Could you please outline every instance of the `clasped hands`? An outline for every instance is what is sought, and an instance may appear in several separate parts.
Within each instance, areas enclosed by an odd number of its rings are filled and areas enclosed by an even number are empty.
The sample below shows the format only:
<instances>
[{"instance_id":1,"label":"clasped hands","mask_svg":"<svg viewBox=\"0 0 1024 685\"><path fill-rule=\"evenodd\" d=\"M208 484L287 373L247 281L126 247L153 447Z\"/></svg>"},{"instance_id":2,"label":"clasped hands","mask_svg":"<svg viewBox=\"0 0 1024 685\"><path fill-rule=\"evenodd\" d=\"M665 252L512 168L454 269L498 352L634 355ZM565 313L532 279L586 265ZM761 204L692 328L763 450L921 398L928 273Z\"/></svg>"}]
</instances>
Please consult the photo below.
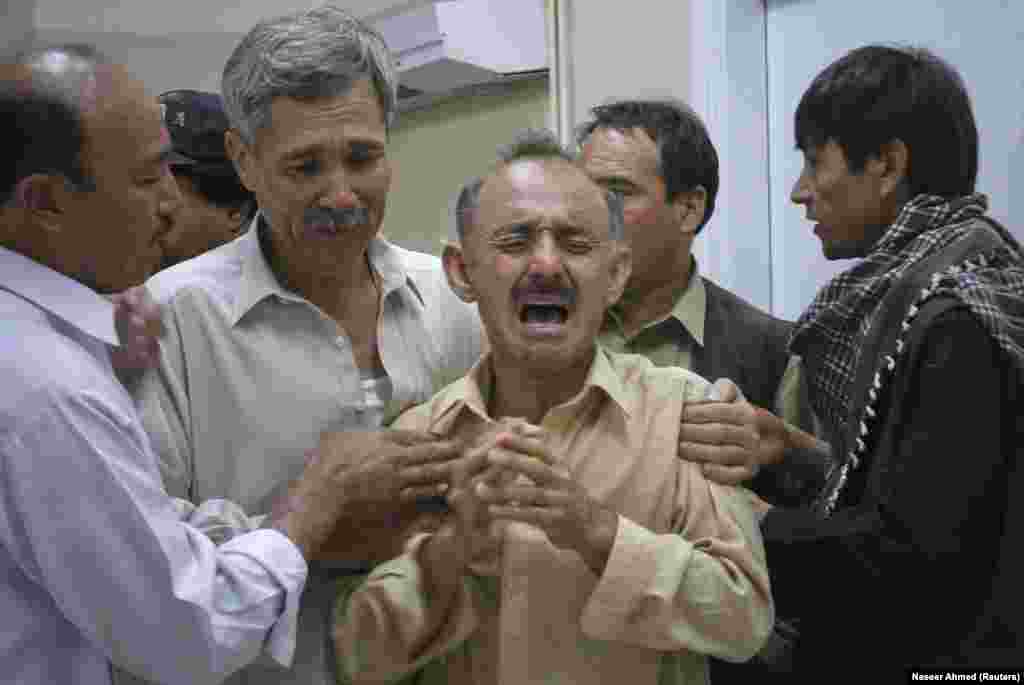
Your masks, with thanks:
<instances>
[{"instance_id":1,"label":"clasped hands","mask_svg":"<svg viewBox=\"0 0 1024 685\"><path fill-rule=\"evenodd\" d=\"M576 482L551 448L542 429L520 420L510 420L488 431L467 446L453 473L446 499L452 512L429 543L428 556L455 574L498 543L507 523L517 522L531 525L543 532L555 547L577 552L598 576L602 572L616 535L618 524L618 515L595 500Z\"/></svg>"},{"instance_id":2,"label":"clasped hands","mask_svg":"<svg viewBox=\"0 0 1024 685\"><path fill-rule=\"evenodd\" d=\"M503 522L517 521L538 527L557 546L578 551L589 564L603 565L617 529L617 516L594 501L570 476L552 452L539 428L518 420L494 425L472 439L445 440L425 432L401 430L349 431L324 434L318 449L312 452L301 477L291 484L286 495L280 498L267 523L291 537L309 559L372 566L399 555L410 537L421 530L435 532L430 546L444 562L460 571L495 544Z\"/></svg>"}]
</instances>

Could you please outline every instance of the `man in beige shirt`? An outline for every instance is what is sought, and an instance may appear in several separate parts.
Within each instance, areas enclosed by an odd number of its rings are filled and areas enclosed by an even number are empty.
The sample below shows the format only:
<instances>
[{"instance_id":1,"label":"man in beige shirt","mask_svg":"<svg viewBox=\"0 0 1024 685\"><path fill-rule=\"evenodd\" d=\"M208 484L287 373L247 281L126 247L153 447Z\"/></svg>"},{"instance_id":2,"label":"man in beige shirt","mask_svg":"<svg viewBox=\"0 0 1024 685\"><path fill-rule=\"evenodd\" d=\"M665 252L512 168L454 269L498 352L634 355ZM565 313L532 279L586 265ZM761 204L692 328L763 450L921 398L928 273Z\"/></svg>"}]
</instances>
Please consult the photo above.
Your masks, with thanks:
<instances>
[{"instance_id":1,"label":"man in beige shirt","mask_svg":"<svg viewBox=\"0 0 1024 685\"><path fill-rule=\"evenodd\" d=\"M417 683L625 683L707 683L707 655L742 661L757 652L771 631L773 608L753 497L748 492L706 480L697 466L676 458L680 416L687 403L705 398L709 383L686 370L656 367L640 356L606 353L595 342L607 306L617 301L630 272L629 249L622 244L622 199L601 191L548 134L533 132L509 147L492 173L465 188L457 205L461 246L446 249L444 262L450 285L464 300L477 302L492 349L469 374L397 420L396 425L454 438L467 445L447 495L452 512L435 532L412 536L404 554L375 568L367 577L341 583L333 619L339 683L392 682L417 674Z\"/></svg>"}]
</instances>

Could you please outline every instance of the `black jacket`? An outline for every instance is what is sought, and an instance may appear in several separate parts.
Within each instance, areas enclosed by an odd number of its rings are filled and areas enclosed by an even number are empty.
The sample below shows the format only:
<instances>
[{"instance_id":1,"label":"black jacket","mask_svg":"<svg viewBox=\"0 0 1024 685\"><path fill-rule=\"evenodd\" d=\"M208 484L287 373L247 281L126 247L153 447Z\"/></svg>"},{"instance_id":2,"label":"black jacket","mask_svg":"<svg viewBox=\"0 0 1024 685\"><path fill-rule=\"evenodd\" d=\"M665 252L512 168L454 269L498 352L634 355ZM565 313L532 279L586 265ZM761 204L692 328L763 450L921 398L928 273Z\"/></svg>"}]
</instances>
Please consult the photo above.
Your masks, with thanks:
<instances>
[{"instance_id":1,"label":"black jacket","mask_svg":"<svg viewBox=\"0 0 1024 685\"><path fill-rule=\"evenodd\" d=\"M791 324L768 314L736 295L703 278L706 295L706 311L703 347L695 347L692 362L694 372L711 381L721 378L728 378L734 381L753 404L774 411L775 397L789 358L787 347Z\"/></svg>"},{"instance_id":2,"label":"black jacket","mask_svg":"<svg viewBox=\"0 0 1024 685\"><path fill-rule=\"evenodd\" d=\"M948 298L938 298L922 308L907 339L906 353L879 399L877 429L872 432L864 463L853 473L833 515L824 521L805 511L777 509L768 514L762 526L778 615L798 618L802 635L795 658L795 683L857 672L875 682L906 682L908 666L959 663L985 667L1024 666L1020 629L1023 611L1018 587L1022 573L1019 550L1012 552L1007 532L1020 529L1021 464L1021 389L1016 370L970 310Z\"/></svg>"}]
</instances>

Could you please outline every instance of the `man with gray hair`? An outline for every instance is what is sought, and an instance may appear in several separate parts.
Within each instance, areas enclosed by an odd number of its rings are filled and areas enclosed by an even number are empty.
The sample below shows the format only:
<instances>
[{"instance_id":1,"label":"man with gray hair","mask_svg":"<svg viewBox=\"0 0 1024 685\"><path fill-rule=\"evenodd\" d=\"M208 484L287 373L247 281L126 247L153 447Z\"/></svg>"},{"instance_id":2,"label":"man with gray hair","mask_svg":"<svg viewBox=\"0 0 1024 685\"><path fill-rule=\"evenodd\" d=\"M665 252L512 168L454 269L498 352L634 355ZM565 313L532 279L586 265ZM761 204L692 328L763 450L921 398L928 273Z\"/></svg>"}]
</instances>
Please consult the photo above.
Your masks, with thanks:
<instances>
[{"instance_id":1,"label":"man with gray hair","mask_svg":"<svg viewBox=\"0 0 1024 685\"><path fill-rule=\"evenodd\" d=\"M773 611L753 497L741 489L708 482L699 467L676 457L681 414L688 403L704 399L710 384L688 370L656 367L642 356L608 353L595 343L607 308L619 298L630 274L630 251L622 241L622 200L594 183L548 133L531 132L506 149L492 172L464 187L458 202L460 244L446 247L443 261L450 285L464 302L477 302L490 344L488 352L466 376L399 418L395 426L449 436L464 446L446 498L451 510L435 530L410 536L403 554L376 567L368 576L340 581L333 625L339 683L415 682L421 685L484 685L522 683L646 685L707 682L707 655L742 661L758 651L771 630Z\"/></svg>"},{"instance_id":2,"label":"man with gray hair","mask_svg":"<svg viewBox=\"0 0 1024 685\"><path fill-rule=\"evenodd\" d=\"M398 553L399 530L438 506L455 452L451 445L423 432L382 430L402 409L430 398L442 376L463 374L479 356L483 340L476 311L449 292L438 258L401 249L379 236L391 179L386 140L395 118L397 77L382 36L344 10L330 5L260 21L240 42L223 68L222 95L231 126L224 142L245 186L254 193L259 210L250 230L234 241L161 272L147 284L164 307L166 329L158 365L134 389L169 492L198 506L188 516L219 539L253 528L275 505L291 480L303 472L307 451L319 447L321 458L351 465L338 497L359 496L312 567L300 610L295 659L289 671L267 660L250 665L229 682L320 685L330 680L324 648L330 586L339 574L367 568Z\"/></svg>"}]
</instances>

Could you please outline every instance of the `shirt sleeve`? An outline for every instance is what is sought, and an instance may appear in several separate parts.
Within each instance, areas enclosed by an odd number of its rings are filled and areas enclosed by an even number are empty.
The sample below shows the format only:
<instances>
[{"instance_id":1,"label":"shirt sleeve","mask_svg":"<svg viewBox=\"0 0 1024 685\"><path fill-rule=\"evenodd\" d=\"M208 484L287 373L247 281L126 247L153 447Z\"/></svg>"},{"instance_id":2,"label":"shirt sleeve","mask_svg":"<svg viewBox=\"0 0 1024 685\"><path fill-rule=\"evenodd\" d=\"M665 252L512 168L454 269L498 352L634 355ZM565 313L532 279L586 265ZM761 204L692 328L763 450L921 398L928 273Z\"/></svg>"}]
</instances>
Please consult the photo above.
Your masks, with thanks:
<instances>
[{"instance_id":1,"label":"shirt sleeve","mask_svg":"<svg viewBox=\"0 0 1024 685\"><path fill-rule=\"evenodd\" d=\"M216 544L222 544L237 536L260 529L268 515L249 516L235 503L225 499L210 499L196 505L186 499L174 498L174 506L181 520L210 538Z\"/></svg>"},{"instance_id":2,"label":"shirt sleeve","mask_svg":"<svg viewBox=\"0 0 1024 685\"><path fill-rule=\"evenodd\" d=\"M194 457L190 413L181 338L172 306L168 305L165 309L164 323L166 332L161 341L159 363L127 386L132 394L143 425L155 454L164 488L175 500L181 519L219 544L239 535L259 529L267 514L249 516L238 504L226 499L213 499L197 503L194 491Z\"/></svg>"},{"instance_id":3,"label":"shirt sleeve","mask_svg":"<svg viewBox=\"0 0 1024 685\"><path fill-rule=\"evenodd\" d=\"M671 533L657 534L622 517L607 565L582 614L582 629L590 638L616 641L666 651L684 649L732 661L743 661L754 655L767 640L775 618L763 545L748 492L708 482L696 469L685 463L678 471L677 517Z\"/></svg>"},{"instance_id":4,"label":"shirt sleeve","mask_svg":"<svg viewBox=\"0 0 1024 685\"><path fill-rule=\"evenodd\" d=\"M190 412L181 336L172 304L164 307L165 334L160 343L160 354L157 364L148 370L134 383L129 386L144 427L158 460L158 464L164 487L171 496L194 502L193 491L194 457L192 448Z\"/></svg>"},{"instance_id":5,"label":"shirt sleeve","mask_svg":"<svg viewBox=\"0 0 1024 685\"><path fill-rule=\"evenodd\" d=\"M257 657L265 648L279 663L289 664L293 650L299 598L308 569L296 546L274 530L262 530L238 537L218 547L202 533L183 522L175 502L165 493L146 437L122 391L91 388L41 401L32 419L0 439L0 538L24 573L51 595L59 611L118 666L130 672L156 682L214 683Z\"/></svg>"},{"instance_id":6,"label":"shirt sleeve","mask_svg":"<svg viewBox=\"0 0 1024 685\"><path fill-rule=\"evenodd\" d=\"M353 589L351 580L341 586L334 614L333 635L340 682L357 683L390 683L414 672L432 660L454 649L471 635L479 622L474 606L476 600L471 578L465 576L448 604L433 601L424 591L423 569L418 559L420 551L431 535L423 534L412 538L405 554L375 568L364 581Z\"/></svg>"}]
</instances>

